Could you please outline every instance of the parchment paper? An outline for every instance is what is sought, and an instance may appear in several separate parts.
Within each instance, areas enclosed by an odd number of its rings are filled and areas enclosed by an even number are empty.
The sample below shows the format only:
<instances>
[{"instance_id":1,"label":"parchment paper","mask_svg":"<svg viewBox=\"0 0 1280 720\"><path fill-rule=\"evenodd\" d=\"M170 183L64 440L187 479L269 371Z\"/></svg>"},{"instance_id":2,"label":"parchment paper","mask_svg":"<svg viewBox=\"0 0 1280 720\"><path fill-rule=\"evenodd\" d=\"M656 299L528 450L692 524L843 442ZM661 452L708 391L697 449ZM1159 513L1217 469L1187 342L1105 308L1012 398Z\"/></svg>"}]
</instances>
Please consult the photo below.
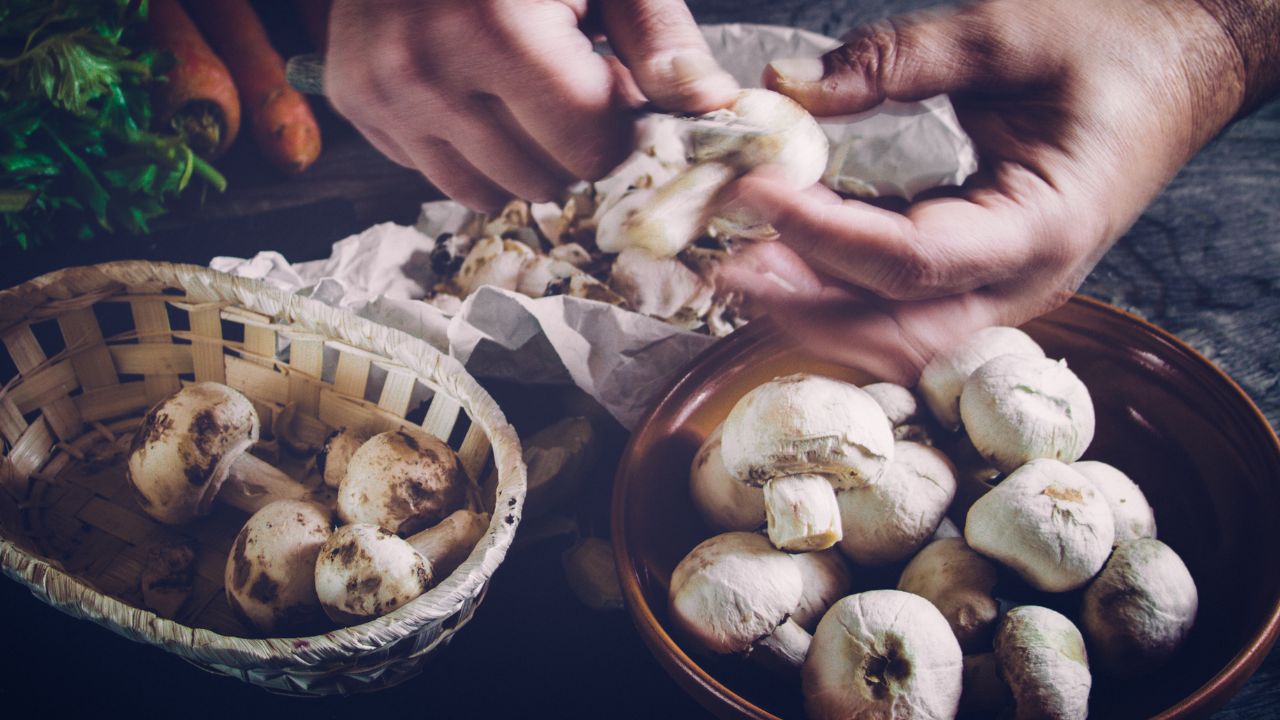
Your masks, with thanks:
<instances>
[{"instance_id":1,"label":"parchment paper","mask_svg":"<svg viewBox=\"0 0 1280 720\"><path fill-rule=\"evenodd\" d=\"M713 338L674 327L662 321L599 302L563 296L535 298L487 286L471 294L453 317L420 300L436 281L428 259L438 233L455 231L467 222L469 211L454 202L425 203L417 228L384 223L336 243L328 260L292 264L277 252L265 251L249 259L219 257L210 262L213 269L263 280L283 289L295 291L418 336L456 357L477 377L510 379L530 383L573 383L594 397L627 429L634 427L680 368L713 342ZM928 187L962 182L976 167L975 153L945 97L914 103L895 103L856 117L823 120L822 125L832 139L833 162L824 181L841 191L910 197ZM756 86L766 62L779 57L816 56L839 44L831 38L792 28L731 24L703 28L715 57L745 86Z\"/></svg>"}]
</instances>

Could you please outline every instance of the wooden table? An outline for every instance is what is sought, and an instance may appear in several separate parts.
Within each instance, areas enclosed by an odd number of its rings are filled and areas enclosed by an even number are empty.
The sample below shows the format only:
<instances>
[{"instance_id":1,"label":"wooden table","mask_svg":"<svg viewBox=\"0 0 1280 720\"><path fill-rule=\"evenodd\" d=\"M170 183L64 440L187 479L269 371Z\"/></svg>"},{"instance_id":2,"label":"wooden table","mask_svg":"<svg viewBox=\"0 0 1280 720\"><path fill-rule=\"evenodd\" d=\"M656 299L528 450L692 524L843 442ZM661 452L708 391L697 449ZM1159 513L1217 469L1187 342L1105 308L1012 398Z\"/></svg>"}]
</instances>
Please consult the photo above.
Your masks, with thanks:
<instances>
[{"instance_id":1,"label":"wooden table","mask_svg":"<svg viewBox=\"0 0 1280 720\"><path fill-rule=\"evenodd\" d=\"M417 680L374 695L305 702L269 694L235 680L207 674L155 648L132 643L96 626L72 620L36 600L14 582L0 582L4 632L0 650L0 707L7 718L38 710L47 717L124 714L146 717L306 716L320 718L456 717L508 715L540 717L684 717L704 714L661 670L642 645L625 612L595 613L581 606L564 583L559 557L568 541L554 540L513 551L494 579L489 595L472 622ZM1280 419L1280 158L1280 101L1234 125L1194 159L1097 267L1082 291L1130 310L1174 332L1215 361L1245 388L1275 427ZM243 142L221 164L233 183L226 195L188 204L147 238L118 238L88 246L50 248L20 255L8 250L0 269L2 287L62 266L131 257L206 263L215 255L249 256L260 249L277 249L293 261L325 257L332 242L380 221L413 222L419 202L439 196L420 179L380 158L349 129L327 114L323 119L326 149L318 165L302 178L283 181L262 164ZM927 3L869 0L691 0L700 22L757 22L792 25L837 36L860 21ZM1280 715L1280 655L1273 652L1257 675L1217 717L1232 720ZM600 536L611 475L606 461L596 470L594 489L581 508L586 530ZM556 389L493 388L518 427L534 421L529 397L544 394L553 402ZM611 457L620 451L621 432L611 437ZM284 30L283 48L298 41Z\"/></svg>"}]
</instances>

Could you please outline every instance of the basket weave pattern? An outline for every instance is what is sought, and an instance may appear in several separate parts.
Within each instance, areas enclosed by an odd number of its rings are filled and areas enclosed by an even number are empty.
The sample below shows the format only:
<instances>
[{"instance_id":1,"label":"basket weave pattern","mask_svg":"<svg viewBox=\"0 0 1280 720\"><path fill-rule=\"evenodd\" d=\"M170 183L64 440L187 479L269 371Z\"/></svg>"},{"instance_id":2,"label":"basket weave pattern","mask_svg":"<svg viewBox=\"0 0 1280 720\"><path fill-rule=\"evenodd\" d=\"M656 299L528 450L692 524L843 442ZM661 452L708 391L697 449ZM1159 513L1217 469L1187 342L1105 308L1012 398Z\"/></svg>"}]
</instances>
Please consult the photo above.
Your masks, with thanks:
<instances>
[{"instance_id":1,"label":"basket weave pattern","mask_svg":"<svg viewBox=\"0 0 1280 720\"><path fill-rule=\"evenodd\" d=\"M496 404L456 362L420 340L311 300L200 267L142 262L121 262L55 272L0 293L0 339L11 366L0 387L0 489L0 568L49 604L135 640L157 645L202 667L280 692L303 694L348 693L390 686L416 674L429 654L469 620L513 538L523 504L526 478L518 440ZM287 408L294 436L316 445L336 426L359 426L373 432L415 424L454 445L467 471L477 482L486 471L497 475L496 493L485 501L494 510L490 528L464 563L428 593L387 615L364 624L305 638L254 638L229 611L223 592L223 569L232 540L248 516L227 506L182 528L158 524L140 511L124 478L124 447L146 410L190 381L225 382L252 399L266 428ZM194 541L198 551L193 594L173 620L139 607L138 576L151 548L178 540Z\"/></svg>"}]
</instances>

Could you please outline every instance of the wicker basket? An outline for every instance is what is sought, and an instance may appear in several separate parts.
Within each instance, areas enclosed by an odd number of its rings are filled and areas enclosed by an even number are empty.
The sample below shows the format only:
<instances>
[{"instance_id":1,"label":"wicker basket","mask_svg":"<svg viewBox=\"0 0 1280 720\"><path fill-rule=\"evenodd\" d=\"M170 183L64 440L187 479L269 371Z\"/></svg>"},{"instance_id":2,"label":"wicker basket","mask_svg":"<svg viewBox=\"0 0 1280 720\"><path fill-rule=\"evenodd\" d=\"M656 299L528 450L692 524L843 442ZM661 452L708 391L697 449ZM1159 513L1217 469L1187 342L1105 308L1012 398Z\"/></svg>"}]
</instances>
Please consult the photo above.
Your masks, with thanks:
<instances>
[{"instance_id":1,"label":"wicker basket","mask_svg":"<svg viewBox=\"0 0 1280 720\"><path fill-rule=\"evenodd\" d=\"M278 692L311 695L338 694L386 688L417 674L428 655L469 620L514 537L526 490L519 441L496 404L456 362L419 340L320 303L200 267L142 262L120 262L55 272L0 293L0 381L0 434L5 442L0 475L0 567L42 599L73 616L88 619L133 640L157 645L198 665ZM311 637L257 639L231 614L222 589L227 551L247 515L216 503L213 515L180 528L158 524L139 511L124 476L123 447L146 410L188 381L223 381L254 400L265 427L288 406L294 436L318 442L332 427L358 425L375 431L416 424L453 445L473 479L496 472L496 492L485 500L495 511L486 535L457 570L423 596L377 620ZM138 574L155 546L190 541L198 550L193 594L171 620L141 608Z\"/></svg>"}]
</instances>

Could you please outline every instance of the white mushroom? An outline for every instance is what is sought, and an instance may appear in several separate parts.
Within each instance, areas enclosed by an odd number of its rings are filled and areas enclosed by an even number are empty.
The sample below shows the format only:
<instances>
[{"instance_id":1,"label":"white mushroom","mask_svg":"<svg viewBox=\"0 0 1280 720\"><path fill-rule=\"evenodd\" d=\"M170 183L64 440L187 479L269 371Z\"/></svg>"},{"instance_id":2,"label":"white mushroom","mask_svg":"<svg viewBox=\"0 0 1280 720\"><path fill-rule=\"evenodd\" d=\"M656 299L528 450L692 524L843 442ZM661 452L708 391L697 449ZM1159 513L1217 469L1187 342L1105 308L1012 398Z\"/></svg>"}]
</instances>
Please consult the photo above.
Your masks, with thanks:
<instances>
[{"instance_id":1,"label":"white mushroom","mask_svg":"<svg viewBox=\"0 0 1280 720\"><path fill-rule=\"evenodd\" d=\"M627 301L630 307L637 312L664 319L671 318L682 311L698 316L704 315L710 308L714 292L712 285L678 259L669 257L658 257L644 249L628 248L619 253L613 263L608 283L611 288Z\"/></svg>"},{"instance_id":2,"label":"white mushroom","mask_svg":"<svg viewBox=\"0 0 1280 720\"><path fill-rule=\"evenodd\" d=\"M837 600L849 594L852 584L852 578L849 567L841 554L833 548L827 550L795 554L793 558L800 568L803 588L801 599L791 616L792 620L810 633L814 631L822 617Z\"/></svg>"},{"instance_id":3,"label":"white mushroom","mask_svg":"<svg viewBox=\"0 0 1280 720\"><path fill-rule=\"evenodd\" d=\"M1101 569L1111 551L1114 535L1114 522L1110 509L1099 491L1082 475L1057 460L1039 459L1022 466L971 506L966 520L965 539L973 549L1010 567L1036 588L1051 592L1060 592L1082 587Z\"/></svg>"},{"instance_id":4,"label":"white mushroom","mask_svg":"<svg viewBox=\"0 0 1280 720\"><path fill-rule=\"evenodd\" d=\"M837 495L843 534L838 546L851 560L861 565L882 565L905 559L926 543L942 521L956 491L955 469L944 453L929 446L900 440L894 447L893 460L877 483L841 491Z\"/></svg>"},{"instance_id":5,"label":"white mushroom","mask_svg":"<svg viewBox=\"0 0 1280 720\"><path fill-rule=\"evenodd\" d=\"M454 280L464 298L483 285L489 285L512 291L517 289L526 265L536 258L535 252L522 242L496 237L484 237L471 246Z\"/></svg>"},{"instance_id":6,"label":"white mushroom","mask_svg":"<svg viewBox=\"0 0 1280 720\"><path fill-rule=\"evenodd\" d=\"M1066 616L1044 607L1026 605L1014 608L1007 613L996 634L995 649L1001 675L1007 683L1014 698L1016 719L1047 719L1056 720L1084 719L1088 713L1088 701L1092 680L1083 639L1078 629Z\"/></svg>"},{"instance_id":7,"label":"white mushroom","mask_svg":"<svg viewBox=\"0 0 1280 720\"><path fill-rule=\"evenodd\" d=\"M636 191L599 216L596 242L604 252L618 252L628 247L642 247L659 256L673 256L704 231L711 214L713 197L728 183L754 168L768 163L780 167L786 181L798 190L818 182L827 162L828 141L817 122L800 105L782 95L763 89L742 90L728 108L702 117L706 130L695 129L691 136L692 165L656 189ZM730 125L748 132L725 132L724 126Z\"/></svg>"},{"instance_id":8,"label":"white mushroom","mask_svg":"<svg viewBox=\"0 0 1280 720\"><path fill-rule=\"evenodd\" d=\"M862 386L862 389L872 396L884 411L892 426L895 440L904 440L929 445L933 444L932 435L920 416L920 406L914 393L906 387L888 382L879 382Z\"/></svg>"},{"instance_id":9,"label":"white mushroom","mask_svg":"<svg viewBox=\"0 0 1280 720\"><path fill-rule=\"evenodd\" d=\"M1183 642L1193 626L1198 608L1198 595L1195 583L1185 565L1175 552L1161 541L1151 538L1136 538L1119 543L1101 573L1085 591L1081 611L1081 620L1093 651L1095 665L1112 676L1129 677L1156 670Z\"/></svg>"},{"instance_id":10,"label":"white mushroom","mask_svg":"<svg viewBox=\"0 0 1280 720\"><path fill-rule=\"evenodd\" d=\"M858 718L952 718L956 714L961 696L963 671L961 650L945 619L932 604L920 597L895 590L873 590L846 597L833 605L819 624L803 668L802 684L806 714L811 720Z\"/></svg>"},{"instance_id":11,"label":"white mushroom","mask_svg":"<svg viewBox=\"0 0 1280 720\"><path fill-rule=\"evenodd\" d=\"M447 515L471 503L472 485L456 454L447 444L421 430L404 429L379 433L370 438L352 456L338 491L337 512L343 523L364 523L377 525L403 537L439 522Z\"/></svg>"},{"instance_id":12,"label":"white mushroom","mask_svg":"<svg viewBox=\"0 0 1280 720\"><path fill-rule=\"evenodd\" d=\"M333 431L326 439L316 457L316 463L326 486L337 489L346 475L347 467L351 457L369 438L370 434L358 428L344 426Z\"/></svg>"},{"instance_id":13,"label":"white mushroom","mask_svg":"<svg viewBox=\"0 0 1280 720\"><path fill-rule=\"evenodd\" d=\"M803 593L803 577L800 567L790 555L774 548L765 537L751 533L731 532L709 538L694 548L674 569L669 590L669 612L676 628L703 648L719 654L750 653L758 649L787 666L798 667L803 663L810 639L809 634L789 617L800 603Z\"/></svg>"},{"instance_id":14,"label":"white mushroom","mask_svg":"<svg viewBox=\"0 0 1280 720\"><path fill-rule=\"evenodd\" d=\"M314 569L315 590L326 615L344 625L357 624L383 615L415 599L462 562L485 532L489 521L489 515L460 509L432 527L404 540L375 525L361 523L346 525L335 530L321 548Z\"/></svg>"},{"instance_id":15,"label":"white mushroom","mask_svg":"<svg viewBox=\"0 0 1280 720\"><path fill-rule=\"evenodd\" d=\"M752 531L767 525L763 490L737 481L726 470L721 453L721 441L723 424L716 426L695 455L690 468L690 494L695 507L705 522L718 532L735 530Z\"/></svg>"},{"instance_id":16,"label":"white mushroom","mask_svg":"<svg viewBox=\"0 0 1280 720\"><path fill-rule=\"evenodd\" d=\"M763 493L768 537L776 548L794 552L804 552L827 549L842 539L841 509L829 479L824 475L802 473L772 478L763 486Z\"/></svg>"},{"instance_id":17,"label":"white mushroom","mask_svg":"<svg viewBox=\"0 0 1280 720\"><path fill-rule=\"evenodd\" d=\"M275 499L303 499L310 495L309 489L247 452L259 439L260 423L251 401L227 385L211 382L199 382L190 384L149 410L133 438L126 473L140 507L151 517L166 524L183 524L208 513L216 497L251 514Z\"/></svg>"},{"instance_id":18,"label":"white mushroom","mask_svg":"<svg viewBox=\"0 0 1280 720\"><path fill-rule=\"evenodd\" d=\"M1025 333L1015 328L996 326L979 330L955 348L932 358L922 371L918 387L932 413L945 430L957 430L961 422L959 405L961 392L965 382L973 371L992 358L1006 354L1017 354L1044 358L1044 350Z\"/></svg>"},{"instance_id":19,"label":"white mushroom","mask_svg":"<svg viewBox=\"0 0 1280 720\"><path fill-rule=\"evenodd\" d=\"M926 546L905 566L896 589L919 595L933 603L948 621L963 650L972 652L988 647L999 616L999 606L994 594L998 577L995 565L969 547L961 537L936 540Z\"/></svg>"},{"instance_id":20,"label":"white mushroom","mask_svg":"<svg viewBox=\"0 0 1280 720\"><path fill-rule=\"evenodd\" d=\"M1063 361L1019 355L1005 355L994 358L976 369L965 383L960 402L961 416L968 436L979 453L1001 471L1008 472L1033 459L1050 458L1069 463L1079 459L1093 438L1095 423L1093 405L1087 388Z\"/></svg>"},{"instance_id":21,"label":"white mushroom","mask_svg":"<svg viewBox=\"0 0 1280 720\"><path fill-rule=\"evenodd\" d=\"M293 500L282 500L271 503L254 514L237 535L225 567L224 584L228 602L233 612L262 633L271 636L287 631L312 631L323 615L314 585L314 569L321 547L330 534L332 525L329 511L313 503Z\"/></svg>"},{"instance_id":22,"label":"white mushroom","mask_svg":"<svg viewBox=\"0 0 1280 720\"><path fill-rule=\"evenodd\" d=\"M1090 480L1097 487L1111 508L1115 522L1115 544L1141 537L1156 537L1156 523L1153 510L1138 485L1123 472L1111 465L1097 461L1077 461L1069 466Z\"/></svg>"},{"instance_id":23,"label":"white mushroom","mask_svg":"<svg viewBox=\"0 0 1280 720\"><path fill-rule=\"evenodd\" d=\"M771 536L780 546L822 550L840 539L838 509L833 497L835 489L844 489L877 482L893 458L894 448L891 427L883 411L870 395L854 385L815 375L799 374L774 379L750 391L737 402L724 422L721 452L727 471L739 481L756 486L766 486L766 502ZM816 474L825 476L831 486L825 489L812 481L785 481L792 487L786 492L775 492L778 502L770 503L768 486L775 477ZM822 536L788 535L793 531L818 533ZM829 493L833 496L821 500L813 495ZM814 516L820 511L828 514L819 519ZM812 499L800 500L807 493Z\"/></svg>"}]
</instances>

